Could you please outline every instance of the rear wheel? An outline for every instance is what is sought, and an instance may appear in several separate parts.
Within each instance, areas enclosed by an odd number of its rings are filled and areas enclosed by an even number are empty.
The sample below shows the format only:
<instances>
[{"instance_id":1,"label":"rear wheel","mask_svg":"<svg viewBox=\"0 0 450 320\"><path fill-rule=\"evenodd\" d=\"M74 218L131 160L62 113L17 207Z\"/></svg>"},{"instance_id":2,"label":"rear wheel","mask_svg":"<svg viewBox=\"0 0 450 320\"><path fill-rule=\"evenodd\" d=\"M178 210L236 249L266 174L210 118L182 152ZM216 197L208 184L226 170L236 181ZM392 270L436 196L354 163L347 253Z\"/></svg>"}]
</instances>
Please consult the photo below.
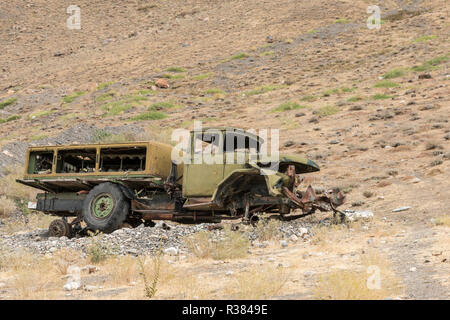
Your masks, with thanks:
<instances>
[{"instance_id":1,"label":"rear wheel","mask_svg":"<svg viewBox=\"0 0 450 320\"><path fill-rule=\"evenodd\" d=\"M49 226L49 237L61 237L65 236L66 237L70 237L71 235L71 227L68 223L68 222L62 219L57 219L53 221L52 221Z\"/></svg>"},{"instance_id":2,"label":"rear wheel","mask_svg":"<svg viewBox=\"0 0 450 320\"><path fill-rule=\"evenodd\" d=\"M83 219L89 228L90 229L107 233L113 232L114 230L119 229L126 219L130 208L130 203L121 190L119 186L113 183L108 182L96 186L89 192L83 203Z\"/></svg>"}]
</instances>

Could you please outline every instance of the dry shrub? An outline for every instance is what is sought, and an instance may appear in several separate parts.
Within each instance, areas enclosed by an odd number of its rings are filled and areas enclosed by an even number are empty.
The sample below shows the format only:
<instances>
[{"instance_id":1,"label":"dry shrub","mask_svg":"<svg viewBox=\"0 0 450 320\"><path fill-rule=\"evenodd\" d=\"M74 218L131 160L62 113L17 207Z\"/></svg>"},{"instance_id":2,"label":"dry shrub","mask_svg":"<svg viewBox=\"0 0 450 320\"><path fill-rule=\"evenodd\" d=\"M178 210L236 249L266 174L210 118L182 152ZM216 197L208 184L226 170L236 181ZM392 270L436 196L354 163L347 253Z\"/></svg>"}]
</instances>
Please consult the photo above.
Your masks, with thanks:
<instances>
[{"instance_id":1,"label":"dry shrub","mask_svg":"<svg viewBox=\"0 0 450 320\"><path fill-rule=\"evenodd\" d=\"M24 250L20 251L3 253L2 260L2 268L12 274L13 277L10 283L11 287L15 292L14 298L23 299L47 299L54 298L55 293L62 288L63 282L60 275L55 272L54 265L54 260L47 257L36 255Z\"/></svg>"},{"instance_id":2,"label":"dry shrub","mask_svg":"<svg viewBox=\"0 0 450 320\"><path fill-rule=\"evenodd\" d=\"M269 299L280 293L288 278L288 274L286 269L273 266L265 266L260 268L240 273L235 276L225 290L233 299L249 299L253 300L258 299Z\"/></svg>"},{"instance_id":3,"label":"dry shrub","mask_svg":"<svg viewBox=\"0 0 450 320\"><path fill-rule=\"evenodd\" d=\"M450 215L446 215L442 216L432 220L433 223L438 226L445 226L450 227Z\"/></svg>"},{"instance_id":4,"label":"dry shrub","mask_svg":"<svg viewBox=\"0 0 450 320\"><path fill-rule=\"evenodd\" d=\"M20 166L9 166L5 168L5 177L0 179L0 194L7 196L9 198L19 200L19 199L30 200L30 201L35 199L37 193L36 189L26 186L16 182L16 179L19 179L23 178L24 168Z\"/></svg>"},{"instance_id":5,"label":"dry shrub","mask_svg":"<svg viewBox=\"0 0 450 320\"><path fill-rule=\"evenodd\" d=\"M90 262L96 264L104 261L113 254L113 251L111 247L101 242L101 234L97 236L92 236L91 242L87 248L87 252L88 256Z\"/></svg>"},{"instance_id":6,"label":"dry shrub","mask_svg":"<svg viewBox=\"0 0 450 320\"><path fill-rule=\"evenodd\" d=\"M218 240L213 238L213 234L205 231L199 232L192 236L186 238L186 244L189 250L196 256L200 258L211 258L216 260L220 260L242 258L247 255L249 246L249 240L241 233L236 231L232 231L228 228L226 228L222 238Z\"/></svg>"},{"instance_id":7,"label":"dry shrub","mask_svg":"<svg viewBox=\"0 0 450 320\"><path fill-rule=\"evenodd\" d=\"M150 258L150 265L145 263L145 260L142 259L142 257L138 257L137 259L140 270L140 275L142 278L144 285L144 289L145 297L150 299L155 297L156 293L158 292L159 284L161 276L161 269L163 261L162 258L162 251L160 251Z\"/></svg>"},{"instance_id":8,"label":"dry shrub","mask_svg":"<svg viewBox=\"0 0 450 320\"><path fill-rule=\"evenodd\" d=\"M54 267L57 272L61 275L67 275L68 269L71 265L76 265L74 264L80 263L81 258L80 256L80 252L72 249L64 248L57 251L53 254L54 258Z\"/></svg>"},{"instance_id":9,"label":"dry shrub","mask_svg":"<svg viewBox=\"0 0 450 320\"><path fill-rule=\"evenodd\" d=\"M103 267L110 276L112 282L116 285L129 285L137 280L138 271L137 268L137 261L135 257L127 255L128 256L114 256L108 259Z\"/></svg>"},{"instance_id":10,"label":"dry shrub","mask_svg":"<svg viewBox=\"0 0 450 320\"><path fill-rule=\"evenodd\" d=\"M318 299L345 300L366 300L391 298L396 296L402 292L398 280L393 272L391 263L386 258L374 253L370 253L363 256L361 260L362 268L358 270L342 270L334 271L325 275L320 276L314 289L314 296Z\"/></svg>"},{"instance_id":11,"label":"dry shrub","mask_svg":"<svg viewBox=\"0 0 450 320\"><path fill-rule=\"evenodd\" d=\"M382 188L380 187L385 187L391 185L392 183L392 182L385 180L383 180L379 182L376 186Z\"/></svg>"},{"instance_id":12,"label":"dry shrub","mask_svg":"<svg viewBox=\"0 0 450 320\"><path fill-rule=\"evenodd\" d=\"M399 146L390 150L392 152L396 152L411 151L412 149L412 147L408 145L402 145L400 146Z\"/></svg>"},{"instance_id":13,"label":"dry shrub","mask_svg":"<svg viewBox=\"0 0 450 320\"><path fill-rule=\"evenodd\" d=\"M274 219L268 219L266 220L260 220L257 224L255 228L255 231L258 237L261 241L266 241L275 239L279 238L280 234L281 221Z\"/></svg>"},{"instance_id":14,"label":"dry shrub","mask_svg":"<svg viewBox=\"0 0 450 320\"><path fill-rule=\"evenodd\" d=\"M357 226L359 222L352 222L346 225L342 224L332 224L329 226L315 226L311 228L310 232L311 234L311 238L310 242L312 245L316 245L320 247L325 247L330 244L334 245L336 240L340 238L347 232L350 225Z\"/></svg>"},{"instance_id":15,"label":"dry shrub","mask_svg":"<svg viewBox=\"0 0 450 320\"><path fill-rule=\"evenodd\" d=\"M195 274L187 274L181 270L175 272L172 278L162 286L160 291L166 298L177 299L186 299L190 300L195 299L211 299L212 294L211 289L211 284L214 284L214 279L207 279Z\"/></svg>"},{"instance_id":16,"label":"dry shrub","mask_svg":"<svg viewBox=\"0 0 450 320\"><path fill-rule=\"evenodd\" d=\"M7 233L13 233L21 231L29 231L37 229L47 229L49 225L55 218L55 217L39 212L34 212L24 216L22 220L16 220L8 222L5 229Z\"/></svg>"},{"instance_id":17,"label":"dry shrub","mask_svg":"<svg viewBox=\"0 0 450 320\"><path fill-rule=\"evenodd\" d=\"M0 218L5 218L11 215L16 209L16 207L14 201L10 199L5 196L1 196L0 199Z\"/></svg>"}]
</instances>

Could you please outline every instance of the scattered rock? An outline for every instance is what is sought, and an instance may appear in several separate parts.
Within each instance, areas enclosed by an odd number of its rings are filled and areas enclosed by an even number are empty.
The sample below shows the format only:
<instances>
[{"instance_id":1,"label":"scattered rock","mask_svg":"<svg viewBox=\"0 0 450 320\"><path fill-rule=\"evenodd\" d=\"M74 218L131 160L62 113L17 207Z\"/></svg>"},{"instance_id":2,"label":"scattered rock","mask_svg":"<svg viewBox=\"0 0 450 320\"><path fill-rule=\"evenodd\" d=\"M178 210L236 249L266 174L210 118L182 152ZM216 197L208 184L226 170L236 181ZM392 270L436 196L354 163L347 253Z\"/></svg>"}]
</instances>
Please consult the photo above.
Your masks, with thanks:
<instances>
[{"instance_id":1,"label":"scattered rock","mask_svg":"<svg viewBox=\"0 0 450 320\"><path fill-rule=\"evenodd\" d=\"M178 255L179 251L178 248L172 247L170 247L166 249L165 248L164 253L169 255L174 256Z\"/></svg>"},{"instance_id":2,"label":"scattered rock","mask_svg":"<svg viewBox=\"0 0 450 320\"><path fill-rule=\"evenodd\" d=\"M344 213L347 219L351 220L349 221L354 221L364 219L372 219L374 215L373 216L373 212L369 210L363 211L345 210Z\"/></svg>"},{"instance_id":3,"label":"scattered rock","mask_svg":"<svg viewBox=\"0 0 450 320\"><path fill-rule=\"evenodd\" d=\"M296 144L294 141L290 140L286 142L282 145L285 147L290 147Z\"/></svg>"},{"instance_id":4,"label":"scattered rock","mask_svg":"<svg viewBox=\"0 0 450 320\"><path fill-rule=\"evenodd\" d=\"M160 88L169 88L169 84L168 84L167 80L163 79L158 79L155 81L155 85Z\"/></svg>"},{"instance_id":5,"label":"scattered rock","mask_svg":"<svg viewBox=\"0 0 450 320\"><path fill-rule=\"evenodd\" d=\"M416 177L412 180L412 183L417 183L421 181L422 180Z\"/></svg>"},{"instance_id":6,"label":"scattered rock","mask_svg":"<svg viewBox=\"0 0 450 320\"><path fill-rule=\"evenodd\" d=\"M431 79L432 77L430 73L422 73L424 74L419 74L418 79Z\"/></svg>"},{"instance_id":7,"label":"scattered rock","mask_svg":"<svg viewBox=\"0 0 450 320\"><path fill-rule=\"evenodd\" d=\"M404 207L400 207L392 210L392 212L398 212L405 211L411 209L411 207L409 206L402 206Z\"/></svg>"}]
</instances>

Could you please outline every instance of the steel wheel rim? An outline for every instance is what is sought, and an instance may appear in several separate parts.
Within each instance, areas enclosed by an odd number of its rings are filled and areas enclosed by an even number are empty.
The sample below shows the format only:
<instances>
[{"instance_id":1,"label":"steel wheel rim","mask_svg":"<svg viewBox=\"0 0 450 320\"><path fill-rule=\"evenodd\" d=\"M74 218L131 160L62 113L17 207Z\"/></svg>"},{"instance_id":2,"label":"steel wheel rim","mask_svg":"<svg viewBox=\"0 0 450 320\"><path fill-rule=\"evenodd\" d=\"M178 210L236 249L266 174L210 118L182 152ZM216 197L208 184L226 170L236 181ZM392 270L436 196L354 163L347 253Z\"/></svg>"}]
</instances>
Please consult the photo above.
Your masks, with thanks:
<instances>
[{"instance_id":1,"label":"steel wheel rim","mask_svg":"<svg viewBox=\"0 0 450 320\"><path fill-rule=\"evenodd\" d=\"M91 211L94 217L95 218L101 220L107 218L113 211L115 206L115 202L113 196L107 193L103 193L98 195L92 200L91 205Z\"/></svg>"}]
</instances>

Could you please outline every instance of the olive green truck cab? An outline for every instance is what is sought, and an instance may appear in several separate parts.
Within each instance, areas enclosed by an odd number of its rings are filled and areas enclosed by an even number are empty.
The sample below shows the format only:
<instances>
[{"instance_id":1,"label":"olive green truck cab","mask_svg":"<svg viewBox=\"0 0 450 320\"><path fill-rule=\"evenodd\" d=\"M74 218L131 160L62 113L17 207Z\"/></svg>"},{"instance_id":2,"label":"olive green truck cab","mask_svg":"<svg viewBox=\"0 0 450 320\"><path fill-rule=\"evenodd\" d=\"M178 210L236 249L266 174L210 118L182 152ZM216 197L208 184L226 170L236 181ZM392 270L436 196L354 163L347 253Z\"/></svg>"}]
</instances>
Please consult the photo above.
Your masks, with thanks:
<instances>
[{"instance_id":1,"label":"olive green truck cab","mask_svg":"<svg viewBox=\"0 0 450 320\"><path fill-rule=\"evenodd\" d=\"M70 236L87 229L108 233L124 226L134 227L142 223L151 224L153 220L170 220L182 222L209 222L241 218L247 221L256 221L259 213L278 213L282 216L289 214L294 209L301 209L304 215L313 213L316 209L336 211L336 207L343 203L344 198L337 189L318 196L310 186L303 192L298 190L300 175L320 170L313 161L294 155L278 155L277 160L262 163L260 155L263 139L256 135L237 128L215 128L189 132L187 148L181 149L163 143L153 142L137 142L110 144L95 144L62 146L30 147L27 151L24 177L16 182L42 190L37 196L33 209L61 217L50 224L49 230L51 236ZM174 161L174 155L181 156L182 161ZM205 154L212 157L202 159Z\"/></svg>"}]
</instances>

